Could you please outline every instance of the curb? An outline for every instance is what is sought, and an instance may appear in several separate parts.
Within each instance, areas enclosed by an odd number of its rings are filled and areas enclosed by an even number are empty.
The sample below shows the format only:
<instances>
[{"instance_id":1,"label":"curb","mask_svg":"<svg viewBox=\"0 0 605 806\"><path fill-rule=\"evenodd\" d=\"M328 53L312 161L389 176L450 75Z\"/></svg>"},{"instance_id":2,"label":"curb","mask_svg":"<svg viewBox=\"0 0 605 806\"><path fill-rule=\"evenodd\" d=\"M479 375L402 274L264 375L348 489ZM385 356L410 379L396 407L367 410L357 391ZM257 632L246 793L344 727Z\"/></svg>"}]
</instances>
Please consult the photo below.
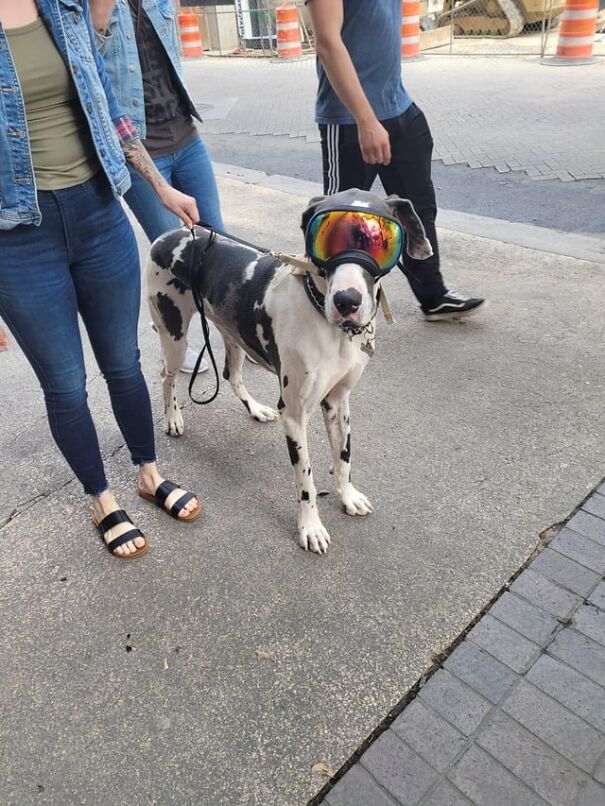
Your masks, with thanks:
<instances>
[{"instance_id":1,"label":"curb","mask_svg":"<svg viewBox=\"0 0 605 806\"><path fill-rule=\"evenodd\" d=\"M453 210L440 209L438 223L440 228L549 253L605 265L605 233L600 237L566 232ZM214 163L216 176L231 179L277 191L309 198L322 194L322 184L276 174L270 175L260 171L222 163Z\"/></svg>"}]
</instances>

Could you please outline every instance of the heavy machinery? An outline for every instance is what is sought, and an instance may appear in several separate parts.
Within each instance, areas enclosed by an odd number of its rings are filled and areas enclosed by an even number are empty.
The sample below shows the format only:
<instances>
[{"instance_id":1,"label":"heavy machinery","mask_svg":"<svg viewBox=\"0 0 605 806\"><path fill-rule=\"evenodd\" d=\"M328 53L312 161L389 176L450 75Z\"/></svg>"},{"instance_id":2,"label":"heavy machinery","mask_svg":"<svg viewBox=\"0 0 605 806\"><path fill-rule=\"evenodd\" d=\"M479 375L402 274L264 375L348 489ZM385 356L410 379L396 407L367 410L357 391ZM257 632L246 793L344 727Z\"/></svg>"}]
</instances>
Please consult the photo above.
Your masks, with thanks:
<instances>
[{"instance_id":1,"label":"heavy machinery","mask_svg":"<svg viewBox=\"0 0 605 806\"><path fill-rule=\"evenodd\" d=\"M454 36L463 36L501 37L506 38L518 36L523 30L525 26L534 24L550 18L553 25L564 10L564 0L552 0L552 9L549 0L461 0L444 0L442 12L438 18L437 23L439 27L452 25L452 3L454 4L453 11Z\"/></svg>"}]
</instances>

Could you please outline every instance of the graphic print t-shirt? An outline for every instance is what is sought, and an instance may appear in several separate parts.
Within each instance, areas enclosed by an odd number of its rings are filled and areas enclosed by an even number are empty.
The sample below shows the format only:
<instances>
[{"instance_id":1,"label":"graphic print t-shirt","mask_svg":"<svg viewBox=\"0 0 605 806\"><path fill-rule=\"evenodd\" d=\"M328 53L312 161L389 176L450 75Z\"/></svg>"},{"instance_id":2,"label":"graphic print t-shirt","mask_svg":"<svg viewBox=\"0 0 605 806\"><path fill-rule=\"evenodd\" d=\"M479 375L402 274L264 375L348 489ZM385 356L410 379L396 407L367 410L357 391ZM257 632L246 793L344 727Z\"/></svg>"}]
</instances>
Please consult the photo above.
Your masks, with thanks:
<instances>
[{"instance_id":1,"label":"graphic print t-shirt","mask_svg":"<svg viewBox=\"0 0 605 806\"><path fill-rule=\"evenodd\" d=\"M197 134L186 100L182 95L177 77L169 58L149 18L143 9L140 0L129 0L143 80L146 128L146 138L143 142L151 156L158 157L180 150L195 139Z\"/></svg>"}]
</instances>

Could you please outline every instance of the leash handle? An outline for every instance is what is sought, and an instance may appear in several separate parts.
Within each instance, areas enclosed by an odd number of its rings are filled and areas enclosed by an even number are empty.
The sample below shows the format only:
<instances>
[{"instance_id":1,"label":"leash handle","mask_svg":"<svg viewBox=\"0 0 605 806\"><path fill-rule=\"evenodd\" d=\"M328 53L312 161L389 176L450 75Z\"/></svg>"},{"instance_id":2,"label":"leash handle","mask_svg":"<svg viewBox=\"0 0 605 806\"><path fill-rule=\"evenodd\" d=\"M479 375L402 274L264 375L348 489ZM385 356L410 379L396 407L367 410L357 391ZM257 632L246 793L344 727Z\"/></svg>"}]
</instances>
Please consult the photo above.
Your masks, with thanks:
<instances>
[{"instance_id":1,"label":"leash handle","mask_svg":"<svg viewBox=\"0 0 605 806\"><path fill-rule=\"evenodd\" d=\"M204 248L197 266L195 259L195 246L197 239L194 226L190 230L192 238L191 255L188 270L189 281L195 305L200 315L204 344L198 356L189 384L189 396L193 403L200 405L206 405L215 400L218 395L220 387L220 380L217 366L211 344L209 324L205 312L203 297L201 290L201 274L204 260L208 250L213 244L216 238L216 233L213 227L207 227L210 231L209 239ZM211 362L215 376L215 389L211 397L203 399L196 399L193 395L193 387L196 381L206 349Z\"/></svg>"}]
</instances>

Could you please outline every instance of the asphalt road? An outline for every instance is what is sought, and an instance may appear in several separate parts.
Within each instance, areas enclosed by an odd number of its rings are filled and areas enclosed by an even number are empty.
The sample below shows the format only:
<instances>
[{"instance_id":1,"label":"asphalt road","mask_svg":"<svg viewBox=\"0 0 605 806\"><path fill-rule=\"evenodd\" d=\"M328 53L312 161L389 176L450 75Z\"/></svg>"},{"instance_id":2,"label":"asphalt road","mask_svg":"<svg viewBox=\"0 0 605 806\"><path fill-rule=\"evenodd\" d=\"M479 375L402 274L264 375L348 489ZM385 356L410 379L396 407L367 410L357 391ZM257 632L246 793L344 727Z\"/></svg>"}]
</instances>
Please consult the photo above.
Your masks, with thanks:
<instances>
[{"instance_id":1,"label":"asphalt road","mask_svg":"<svg viewBox=\"0 0 605 806\"><path fill-rule=\"evenodd\" d=\"M603 179L563 182L557 179L536 181L522 172L500 173L492 168L473 169L460 165L447 166L436 160L433 164L433 175L439 207L569 232L602 234L605 230L605 183ZM203 132L204 140L213 159L218 162L259 170L271 175L276 174L317 182L321 182L321 165L320 148L317 143L308 143L305 139L271 135L213 134Z\"/></svg>"}]
</instances>

